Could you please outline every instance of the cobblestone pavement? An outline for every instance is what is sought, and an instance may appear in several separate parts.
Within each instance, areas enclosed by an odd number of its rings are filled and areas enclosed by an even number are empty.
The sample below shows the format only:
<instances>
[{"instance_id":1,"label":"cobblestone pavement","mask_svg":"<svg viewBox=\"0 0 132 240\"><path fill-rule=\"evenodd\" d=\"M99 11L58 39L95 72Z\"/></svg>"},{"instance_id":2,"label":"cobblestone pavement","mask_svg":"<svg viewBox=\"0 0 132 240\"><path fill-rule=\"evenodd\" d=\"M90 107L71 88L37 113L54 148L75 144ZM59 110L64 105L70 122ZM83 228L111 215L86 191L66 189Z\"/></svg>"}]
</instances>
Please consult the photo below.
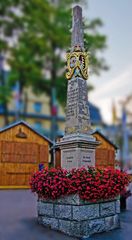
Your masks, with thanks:
<instances>
[{"instance_id":1,"label":"cobblestone pavement","mask_svg":"<svg viewBox=\"0 0 132 240\"><path fill-rule=\"evenodd\" d=\"M36 197L28 190L1 190L0 193L0 240L76 240L76 238L69 237L63 234L49 229L42 226L38 225L37 221L36 204ZM89 240L132 240L132 197L128 198L127 211L121 214L121 229L119 229L105 233L95 235L89 238Z\"/></svg>"}]
</instances>

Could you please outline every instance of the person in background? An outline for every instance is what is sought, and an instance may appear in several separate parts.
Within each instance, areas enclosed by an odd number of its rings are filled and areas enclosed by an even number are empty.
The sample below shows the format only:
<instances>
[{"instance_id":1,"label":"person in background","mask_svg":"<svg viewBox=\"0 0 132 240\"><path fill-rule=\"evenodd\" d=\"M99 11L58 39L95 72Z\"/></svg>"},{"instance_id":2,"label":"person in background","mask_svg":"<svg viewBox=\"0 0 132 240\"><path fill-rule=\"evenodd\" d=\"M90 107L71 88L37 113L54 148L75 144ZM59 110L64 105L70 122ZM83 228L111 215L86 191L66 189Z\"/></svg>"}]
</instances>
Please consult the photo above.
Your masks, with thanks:
<instances>
[{"instance_id":1,"label":"person in background","mask_svg":"<svg viewBox=\"0 0 132 240\"><path fill-rule=\"evenodd\" d=\"M39 163L39 171L43 170L44 168L44 164L43 163Z\"/></svg>"}]
</instances>

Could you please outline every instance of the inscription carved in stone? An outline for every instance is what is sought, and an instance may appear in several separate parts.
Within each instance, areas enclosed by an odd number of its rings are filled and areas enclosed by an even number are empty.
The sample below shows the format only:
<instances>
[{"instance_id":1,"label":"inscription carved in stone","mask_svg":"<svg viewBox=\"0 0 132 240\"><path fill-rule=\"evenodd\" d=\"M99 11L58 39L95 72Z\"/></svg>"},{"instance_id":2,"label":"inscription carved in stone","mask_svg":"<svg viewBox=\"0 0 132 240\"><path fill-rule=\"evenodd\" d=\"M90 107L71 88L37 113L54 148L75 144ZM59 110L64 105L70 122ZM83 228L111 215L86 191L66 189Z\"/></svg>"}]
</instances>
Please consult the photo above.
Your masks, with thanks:
<instances>
[{"instance_id":1,"label":"inscription carved in stone","mask_svg":"<svg viewBox=\"0 0 132 240\"><path fill-rule=\"evenodd\" d=\"M75 148L73 149L63 149L62 151L61 162L62 160L61 164L62 164L64 168L68 169L81 167L83 166L85 167L89 166L93 166L94 163L95 165L95 150L93 149L76 148Z\"/></svg>"},{"instance_id":2,"label":"inscription carved in stone","mask_svg":"<svg viewBox=\"0 0 132 240\"><path fill-rule=\"evenodd\" d=\"M95 159L95 150L93 149L81 149L80 151L81 155L80 160L81 161L80 165L83 166L93 166Z\"/></svg>"},{"instance_id":3,"label":"inscription carved in stone","mask_svg":"<svg viewBox=\"0 0 132 240\"><path fill-rule=\"evenodd\" d=\"M86 82L84 79L80 78L74 78L76 79L69 80L68 85L67 102L66 121L66 127L65 131L67 135L68 134L74 132L79 132L81 133L88 132L89 129L90 131L90 118L88 106L87 95L87 87Z\"/></svg>"}]
</instances>

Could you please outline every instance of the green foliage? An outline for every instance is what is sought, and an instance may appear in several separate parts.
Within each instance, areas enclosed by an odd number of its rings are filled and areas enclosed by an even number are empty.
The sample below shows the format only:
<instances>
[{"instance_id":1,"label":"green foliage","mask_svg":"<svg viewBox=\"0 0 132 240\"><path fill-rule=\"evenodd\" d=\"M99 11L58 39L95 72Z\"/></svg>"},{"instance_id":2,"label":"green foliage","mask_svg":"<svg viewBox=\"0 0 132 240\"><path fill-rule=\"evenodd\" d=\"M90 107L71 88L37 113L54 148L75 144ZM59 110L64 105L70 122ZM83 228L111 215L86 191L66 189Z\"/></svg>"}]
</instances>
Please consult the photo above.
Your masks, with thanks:
<instances>
[{"instance_id":1,"label":"green foliage","mask_svg":"<svg viewBox=\"0 0 132 240\"><path fill-rule=\"evenodd\" d=\"M0 86L0 104L6 104L4 103L9 102L11 96L10 87L8 86Z\"/></svg>"},{"instance_id":2,"label":"green foliage","mask_svg":"<svg viewBox=\"0 0 132 240\"><path fill-rule=\"evenodd\" d=\"M2 39L1 43L0 51L8 52L9 54L8 61L12 70L10 77L11 84L18 80L20 80L21 92L25 86L31 86L36 94L46 92L49 96L51 93L51 89L54 85L57 90L57 97L61 104L64 104L66 97L66 81L64 75L64 66L65 64L63 56L64 51L70 46L71 12L71 4L75 1L69 0L56 1L59 3L55 5L49 0L32 0L28 1L22 0L0 0L0 26L3 30L3 34L9 38L17 34L17 43L7 46L7 41ZM85 46L90 52L90 57L91 71L96 74L100 74L101 70L107 70L107 66L104 59L98 57L98 53L106 48L106 36L99 34L98 30L102 25L101 19L95 19L93 20L88 20L85 24Z\"/></svg>"}]
</instances>

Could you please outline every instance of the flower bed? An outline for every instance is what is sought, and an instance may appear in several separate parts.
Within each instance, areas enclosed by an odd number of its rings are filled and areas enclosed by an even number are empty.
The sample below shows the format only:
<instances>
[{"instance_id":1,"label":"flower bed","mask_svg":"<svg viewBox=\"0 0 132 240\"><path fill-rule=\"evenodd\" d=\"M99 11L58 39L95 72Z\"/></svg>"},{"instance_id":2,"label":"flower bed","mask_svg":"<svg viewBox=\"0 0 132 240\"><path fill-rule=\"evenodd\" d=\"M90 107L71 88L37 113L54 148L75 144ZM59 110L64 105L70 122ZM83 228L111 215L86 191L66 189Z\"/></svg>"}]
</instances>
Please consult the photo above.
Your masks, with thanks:
<instances>
[{"instance_id":1,"label":"flower bed","mask_svg":"<svg viewBox=\"0 0 132 240\"><path fill-rule=\"evenodd\" d=\"M123 191L124 191L129 182L129 178L127 174L123 173L118 170L106 169L102 170L93 168L93 167L74 169L70 171L63 169L44 169L33 174L30 183L31 188L32 192L37 193L40 198L46 199L50 199L54 200L67 195L74 194L78 193L81 199L94 202L104 199L102 200L112 199L116 197Z\"/></svg>"}]
</instances>

